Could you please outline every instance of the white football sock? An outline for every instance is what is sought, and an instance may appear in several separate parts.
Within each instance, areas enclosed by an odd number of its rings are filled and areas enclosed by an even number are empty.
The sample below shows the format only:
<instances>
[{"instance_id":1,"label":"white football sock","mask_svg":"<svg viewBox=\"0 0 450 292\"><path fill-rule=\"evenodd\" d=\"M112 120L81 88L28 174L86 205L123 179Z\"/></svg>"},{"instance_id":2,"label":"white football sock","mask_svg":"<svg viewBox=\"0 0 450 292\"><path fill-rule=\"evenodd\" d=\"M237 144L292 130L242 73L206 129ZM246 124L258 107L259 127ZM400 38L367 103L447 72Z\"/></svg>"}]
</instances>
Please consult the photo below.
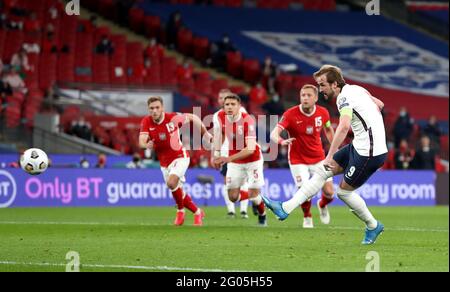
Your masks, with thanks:
<instances>
[{"instance_id":1,"label":"white football sock","mask_svg":"<svg viewBox=\"0 0 450 292\"><path fill-rule=\"evenodd\" d=\"M377 220L373 216L369 210L364 200L359 195L352 191L348 191L338 188L337 193L338 197L342 200L359 219L365 223L368 229L372 230L377 227Z\"/></svg>"},{"instance_id":2,"label":"white football sock","mask_svg":"<svg viewBox=\"0 0 450 292\"><path fill-rule=\"evenodd\" d=\"M294 194L293 198L286 202L282 203L283 210L289 214L299 206L316 195L323 186L327 178L332 176L332 173L328 171L327 172L323 171L323 173L315 173L311 179L303 183L302 187Z\"/></svg>"},{"instance_id":3,"label":"white football sock","mask_svg":"<svg viewBox=\"0 0 450 292\"><path fill-rule=\"evenodd\" d=\"M225 203L228 211L228 213L235 213L235 206L233 202L231 202L228 196L228 191L225 185L222 190L222 194L224 198Z\"/></svg>"},{"instance_id":4,"label":"white football sock","mask_svg":"<svg viewBox=\"0 0 450 292\"><path fill-rule=\"evenodd\" d=\"M240 201L240 212L244 212L247 213L248 205L249 204L249 200L242 200L244 201Z\"/></svg>"}]
</instances>

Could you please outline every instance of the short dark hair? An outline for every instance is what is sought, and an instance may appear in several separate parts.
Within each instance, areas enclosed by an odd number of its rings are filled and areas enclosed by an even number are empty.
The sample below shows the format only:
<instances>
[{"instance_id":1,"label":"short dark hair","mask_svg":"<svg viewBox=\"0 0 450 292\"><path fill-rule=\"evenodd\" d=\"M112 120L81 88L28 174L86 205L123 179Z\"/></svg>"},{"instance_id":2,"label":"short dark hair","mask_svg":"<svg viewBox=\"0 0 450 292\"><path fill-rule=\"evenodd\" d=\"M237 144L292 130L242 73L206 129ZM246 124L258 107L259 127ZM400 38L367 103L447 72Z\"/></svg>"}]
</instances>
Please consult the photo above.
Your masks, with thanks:
<instances>
[{"instance_id":1,"label":"short dark hair","mask_svg":"<svg viewBox=\"0 0 450 292\"><path fill-rule=\"evenodd\" d=\"M240 104L241 102L241 98L236 94L231 94L227 95L224 99L225 102L228 99L232 99L238 101Z\"/></svg>"},{"instance_id":2,"label":"short dark hair","mask_svg":"<svg viewBox=\"0 0 450 292\"><path fill-rule=\"evenodd\" d=\"M151 103L159 101L163 106L163 101L162 97L158 96L153 96L155 97L151 97L149 98L147 103L148 105L148 107Z\"/></svg>"}]
</instances>

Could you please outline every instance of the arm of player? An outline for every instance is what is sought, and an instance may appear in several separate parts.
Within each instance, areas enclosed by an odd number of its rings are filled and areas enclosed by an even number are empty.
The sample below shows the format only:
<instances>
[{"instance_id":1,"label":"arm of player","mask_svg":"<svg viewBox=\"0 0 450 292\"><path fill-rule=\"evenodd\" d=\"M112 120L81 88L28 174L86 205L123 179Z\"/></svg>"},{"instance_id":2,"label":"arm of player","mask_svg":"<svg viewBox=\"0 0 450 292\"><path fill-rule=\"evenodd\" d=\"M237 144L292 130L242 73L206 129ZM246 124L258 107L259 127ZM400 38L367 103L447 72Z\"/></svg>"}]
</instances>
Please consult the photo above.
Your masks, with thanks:
<instances>
[{"instance_id":1,"label":"arm of player","mask_svg":"<svg viewBox=\"0 0 450 292\"><path fill-rule=\"evenodd\" d=\"M326 160L328 160L332 158L334 154L338 151L339 146L342 144L346 137L351 125L352 114L351 111L342 111L341 114L339 124L336 130L336 132L331 143L331 144L328 155Z\"/></svg>"},{"instance_id":2,"label":"arm of player","mask_svg":"<svg viewBox=\"0 0 450 292\"><path fill-rule=\"evenodd\" d=\"M371 95L370 96L371 98L375 104L376 104L380 111L382 111L385 105L384 104L382 101L376 98Z\"/></svg>"},{"instance_id":3,"label":"arm of player","mask_svg":"<svg viewBox=\"0 0 450 292\"><path fill-rule=\"evenodd\" d=\"M208 132L206 127L203 123L198 116L191 114L186 114L186 118L187 122L193 122L194 127L195 127L200 130L202 138L204 135L206 139L209 143L212 139L212 135Z\"/></svg>"},{"instance_id":4,"label":"arm of player","mask_svg":"<svg viewBox=\"0 0 450 292\"><path fill-rule=\"evenodd\" d=\"M330 144L331 144L334 138L335 133L333 128L331 124L331 122L329 122L325 124L324 129L325 135Z\"/></svg>"},{"instance_id":5,"label":"arm of player","mask_svg":"<svg viewBox=\"0 0 450 292\"><path fill-rule=\"evenodd\" d=\"M277 126L272 132L270 136L271 140L274 142L283 146L291 145L295 138L292 138L285 140L280 136L281 134L284 130L279 126Z\"/></svg>"},{"instance_id":6,"label":"arm of player","mask_svg":"<svg viewBox=\"0 0 450 292\"><path fill-rule=\"evenodd\" d=\"M139 145L141 149L153 149L154 145L154 143L151 139L149 142L149 135L146 133L141 133L139 136Z\"/></svg>"},{"instance_id":7,"label":"arm of player","mask_svg":"<svg viewBox=\"0 0 450 292\"><path fill-rule=\"evenodd\" d=\"M239 152L229 157L219 157L214 161L218 164L229 163L235 161L244 159L252 155L256 150L256 145L257 145L256 141L256 137L248 137L250 138L246 138L247 146Z\"/></svg>"},{"instance_id":8,"label":"arm of player","mask_svg":"<svg viewBox=\"0 0 450 292\"><path fill-rule=\"evenodd\" d=\"M212 151L213 149L212 157L211 155L212 160L221 156L221 149L225 140L225 138L222 132L222 129L221 124L217 115L216 113L213 118L213 144Z\"/></svg>"}]
</instances>

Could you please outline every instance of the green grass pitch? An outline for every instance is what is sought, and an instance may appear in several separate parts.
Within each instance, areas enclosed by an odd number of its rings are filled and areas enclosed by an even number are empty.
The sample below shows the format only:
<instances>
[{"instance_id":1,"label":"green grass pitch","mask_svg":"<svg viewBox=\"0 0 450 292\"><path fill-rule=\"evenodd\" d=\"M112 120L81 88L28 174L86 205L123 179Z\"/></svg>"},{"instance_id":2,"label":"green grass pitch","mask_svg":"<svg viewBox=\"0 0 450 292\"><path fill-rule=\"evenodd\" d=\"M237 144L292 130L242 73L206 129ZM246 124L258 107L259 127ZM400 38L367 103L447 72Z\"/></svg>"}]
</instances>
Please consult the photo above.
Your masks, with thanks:
<instances>
[{"instance_id":1,"label":"green grass pitch","mask_svg":"<svg viewBox=\"0 0 450 292\"><path fill-rule=\"evenodd\" d=\"M65 271L67 262L66 255L69 251L76 251L80 255L81 271L365 271L371 259L366 259L367 252L374 251L379 255L381 271L449 271L449 248L448 207L371 207L375 216L385 224L386 229L374 246L360 246L363 235L363 225L345 207L330 207L333 222L328 226L321 225L317 216L317 210L313 210L316 229L308 230L300 228L301 219L300 210L293 214L284 222L278 222L272 214L268 214L268 228L256 227L256 218L250 213L250 219L227 219L225 208L206 207L205 227L192 227L193 215L187 213L185 226L179 227L171 226L176 212L173 208L84 208L0 209L0 271Z\"/></svg>"}]
</instances>

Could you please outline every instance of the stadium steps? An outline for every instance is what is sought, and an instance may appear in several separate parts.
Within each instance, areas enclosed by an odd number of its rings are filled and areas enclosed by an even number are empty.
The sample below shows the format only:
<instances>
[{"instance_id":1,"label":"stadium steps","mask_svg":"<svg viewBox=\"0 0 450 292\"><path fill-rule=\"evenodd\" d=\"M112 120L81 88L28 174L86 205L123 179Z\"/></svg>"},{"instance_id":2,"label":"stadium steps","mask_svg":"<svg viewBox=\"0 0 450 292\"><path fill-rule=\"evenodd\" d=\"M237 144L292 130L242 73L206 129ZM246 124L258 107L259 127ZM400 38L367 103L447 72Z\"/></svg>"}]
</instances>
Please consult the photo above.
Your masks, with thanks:
<instances>
[{"instance_id":1,"label":"stadium steps","mask_svg":"<svg viewBox=\"0 0 450 292\"><path fill-rule=\"evenodd\" d=\"M192 58L187 57L173 50L169 50L164 46L165 51L165 55L169 57L174 57L177 61L177 63L182 63L183 61L187 61L191 63L194 67L194 71L205 71L209 73L213 78L218 79L226 79L230 87L243 87L247 93L250 90L251 86L247 83L241 80L235 79L228 75L207 67L203 67L198 61ZM126 36L128 41L134 42L138 42L142 43L145 48L148 45L149 39L130 30L130 29L122 27L98 14L87 9L81 6L80 12L81 12L79 17L82 19L88 19L94 14L97 18L97 26L106 26L110 28L111 33L116 34L122 34Z\"/></svg>"}]
</instances>

